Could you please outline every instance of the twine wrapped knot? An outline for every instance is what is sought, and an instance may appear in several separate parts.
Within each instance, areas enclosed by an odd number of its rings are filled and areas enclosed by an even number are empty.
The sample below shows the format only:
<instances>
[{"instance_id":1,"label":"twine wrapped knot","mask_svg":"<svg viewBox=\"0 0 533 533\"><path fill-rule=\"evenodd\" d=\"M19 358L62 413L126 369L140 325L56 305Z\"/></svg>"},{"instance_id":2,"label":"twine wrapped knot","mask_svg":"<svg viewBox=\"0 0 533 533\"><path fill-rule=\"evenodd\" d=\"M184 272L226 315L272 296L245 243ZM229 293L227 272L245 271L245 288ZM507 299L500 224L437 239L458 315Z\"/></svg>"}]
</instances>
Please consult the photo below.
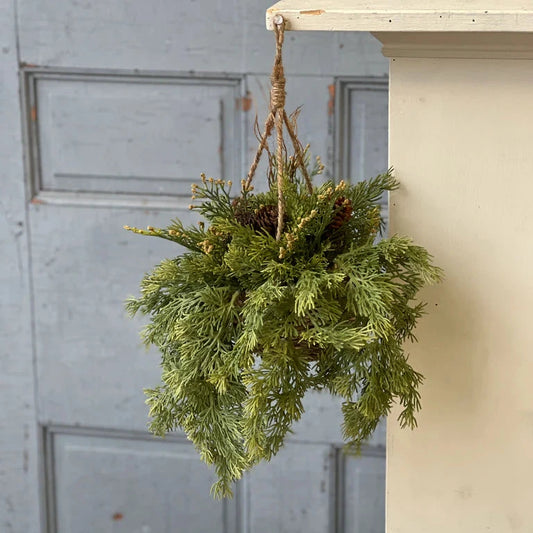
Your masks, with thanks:
<instances>
[{"instance_id":1,"label":"twine wrapped knot","mask_svg":"<svg viewBox=\"0 0 533 533\"><path fill-rule=\"evenodd\" d=\"M252 163L243 190L249 189L262 154L266 147L269 138L275 125L277 142L276 147L277 183L278 201L278 219L276 235L276 240L280 240L283 230L285 211L285 205L283 193L283 174L284 162L283 153L284 149L283 130L284 124L291 139L295 152L297 167L301 168L309 193L313 190L311 181L305 165L302 146L298 139L293 126L285 110L285 98L286 98L284 69L282 59L282 48L284 40L285 21L282 16L278 15L275 20L274 28L276 40L276 54L271 76L270 108L265 124L263 133L259 139L259 145Z\"/></svg>"},{"instance_id":2,"label":"twine wrapped knot","mask_svg":"<svg viewBox=\"0 0 533 533\"><path fill-rule=\"evenodd\" d=\"M285 89L286 80L284 74L284 69L282 59L282 49L284 38L284 22L281 17L281 23L275 23L276 45L276 54L272 72L270 77L271 83L271 93L270 108L271 110L275 109L283 112L285 105L285 98L286 94Z\"/></svg>"}]
</instances>

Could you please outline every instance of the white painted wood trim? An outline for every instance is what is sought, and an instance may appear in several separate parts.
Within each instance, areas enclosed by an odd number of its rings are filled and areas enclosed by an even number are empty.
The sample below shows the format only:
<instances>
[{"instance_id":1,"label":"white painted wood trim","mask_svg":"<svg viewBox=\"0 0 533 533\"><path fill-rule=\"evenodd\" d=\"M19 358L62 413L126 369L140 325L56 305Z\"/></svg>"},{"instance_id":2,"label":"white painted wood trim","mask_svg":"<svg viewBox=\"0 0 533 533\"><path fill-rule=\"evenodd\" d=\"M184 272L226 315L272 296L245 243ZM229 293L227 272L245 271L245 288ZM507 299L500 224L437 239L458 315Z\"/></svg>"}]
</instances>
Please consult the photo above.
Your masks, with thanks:
<instances>
[{"instance_id":1,"label":"white painted wood trim","mask_svg":"<svg viewBox=\"0 0 533 533\"><path fill-rule=\"evenodd\" d=\"M373 32L374 36L383 44L382 53L387 57L471 58L488 59L533 59L533 33L529 32L516 33L506 32L489 33L483 32Z\"/></svg>"},{"instance_id":2,"label":"white painted wood trim","mask_svg":"<svg viewBox=\"0 0 533 533\"><path fill-rule=\"evenodd\" d=\"M388 31L415 32L419 31L432 32L533 32L533 3L522 0L471 0L466 7L466 2L457 0L441 0L430 3L426 0L404 0L400 3L396 0L377 0L370 2L363 0L281 0L266 11L267 29L273 29L273 18L280 13L286 19L286 29L296 31L362 31L381 32Z\"/></svg>"},{"instance_id":3,"label":"white painted wood trim","mask_svg":"<svg viewBox=\"0 0 533 533\"><path fill-rule=\"evenodd\" d=\"M421 47L382 46L382 52L385 57L394 58L437 58L460 59L525 59L529 60L533 59L533 50L492 50L482 49L478 50L472 49L433 47Z\"/></svg>"}]
</instances>

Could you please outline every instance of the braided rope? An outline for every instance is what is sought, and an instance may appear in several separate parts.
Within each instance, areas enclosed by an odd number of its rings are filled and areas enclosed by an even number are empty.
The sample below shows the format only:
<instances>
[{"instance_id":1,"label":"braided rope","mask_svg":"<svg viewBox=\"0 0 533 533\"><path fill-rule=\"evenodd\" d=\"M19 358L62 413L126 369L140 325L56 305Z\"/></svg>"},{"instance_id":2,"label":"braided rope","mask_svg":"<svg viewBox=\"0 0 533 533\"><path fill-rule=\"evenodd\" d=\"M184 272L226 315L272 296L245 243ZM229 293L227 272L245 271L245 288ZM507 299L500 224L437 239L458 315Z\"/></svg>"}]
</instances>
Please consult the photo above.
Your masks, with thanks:
<instances>
[{"instance_id":1,"label":"braided rope","mask_svg":"<svg viewBox=\"0 0 533 533\"><path fill-rule=\"evenodd\" d=\"M283 138L283 126L285 125L291 139L295 152L297 165L301 168L308 190L312 193L312 184L305 164L302 147L297 137L294 127L285 111L286 83L282 58L282 48L284 40L285 22L282 16L278 15L274 22L274 28L276 39L276 51L274 63L270 78L271 84L269 113L265 122L264 131L260 138L258 147L243 187L243 191L249 190L263 152L267 147L268 140L275 126L277 142L276 156L278 200L278 220L276 236L276 240L280 240L283 230L285 211L285 202L283 192L284 143Z\"/></svg>"}]
</instances>

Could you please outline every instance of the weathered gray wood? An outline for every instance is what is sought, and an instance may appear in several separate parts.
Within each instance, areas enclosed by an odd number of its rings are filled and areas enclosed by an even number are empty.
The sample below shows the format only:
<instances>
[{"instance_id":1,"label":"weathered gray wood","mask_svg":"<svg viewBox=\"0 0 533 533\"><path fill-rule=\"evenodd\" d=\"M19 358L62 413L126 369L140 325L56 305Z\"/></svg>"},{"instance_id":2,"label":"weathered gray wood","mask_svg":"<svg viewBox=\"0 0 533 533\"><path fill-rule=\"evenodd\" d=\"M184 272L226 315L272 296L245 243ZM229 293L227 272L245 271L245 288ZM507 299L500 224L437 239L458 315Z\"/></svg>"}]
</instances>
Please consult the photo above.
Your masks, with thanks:
<instances>
[{"instance_id":1,"label":"weathered gray wood","mask_svg":"<svg viewBox=\"0 0 533 533\"><path fill-rule=\"evenodd\" d=\"M332 165L328 164L331 157L331 129L333 125L333 106L335 81L333 77L325 76L299 76L287 75L287 94L286 107L289 114L300 108L297 132L303 145L310 144L312 157L320 156L323 163L327 165L325 173L316 177L317 184L331 175ZM270 81L268 75L249 75L246 77L250 109L247 113L248 122L246 131L247 145L247 160L252 160L257 147L257 140L253 130L253 126L256 116L261 128L268 112ZM265 172L267 167L267 157L265 153L256 172L254 186L266 188ZM270 141L271 148L275 146L275 136Z\"/></svg>"},{"instance_id":2,"label":"weathered gray wood","mask_svg":"<svg viewBox=\"0 0 533 533\"><path fill-rule=\"evenodd\" d=\"M38 532L35 421L48 428L47 467L49 497L56 506L59 531L106 531L124 527L144 533L183 531L171 520L189 521L191 531L222 531L225 520L231 532L242 525L242 531L327 531L335 522L335 472L331 450L342 442L340 401L325 394L312 394L305 400L306 412L282 453L269 465L261 465L245 480L249 498L235 501L222 515L207 503L210 474L186 443L145 440L146 408L142 388L159 383L159 353L143 351L137 334L143 320L129 321L123 309L123 299L135 290L142 275L160 260L182 252L175 244L125 233L121 225L164 225L175 215L194 222L194 215L187 210L189 185L202 171L238 182L245 174L257 143L251 128L257 112L261 123L267 108L273 45L272 34L264 30L264 4L244 0L158 3L61 0L17 0L20 53L17 59L12 7L0 7L1 51L0 117L10 132L0 140L2 182L0 244L7 257L0 266L0 277L6 293L0 312L2 378L0 428L0 496L0 531ZM372 137L372 127L362 129L351 98L340 98L341 75L384 77L388 66L370 35L287 33L285 52L289 111L303 104L299 127L300 138L329 166L326 176L356 173L355 168L335 166L335 130L340 116L348 119L338 141L350 152L353 138L366 139L367 149L355 151L365 173L376 167L384 154L384 108L369 120L379 131ZM25 67L27 86L23 98L30 142L28 174L23 176L16 60L37 66ZM24 182L38 195L27 205L32 264L31 291L25 219ZM31 296L34 300L36 388L35 398L31 346ZM165 502L180 495L202 504L171 508ZM369 500L378 501L384 490L377 477ZM366 475L362 467L346 466L346 476ZM384 426L380 426L371 443L384 444ZM356 524L373 513L344 518ZM264 189L264 172L258 171L256 186ZM113 509L121 502L128 502L128 513ZM355 493L345 484L347 506ZM165 508L163 523L154 514ZM141 480L147 491L140 501ZM124 516L112 521L115 512Z\"/></svg>"},{"instance_id":3,"label":"weathered gray wood","mask_svg":"<svg viewBox=\"0 0 533 533\"><path fill-rule=\"evenodd\" d=\"M235 529L228 529L224 516L233 512L235 501L213 500L208 492L215 476L197 460L197 453L188 441L143 440L124 435L115 437L85 434L81 435L57 432L53 436L53 469L56 498L54 531L58 533L111 533L119 530L146 533L182 532L187 533L209 532L235 533Z\"/></svg>"},{"instance_id":4,"label":"weathered gray wood","mask_svg":"<svg viewBox=\"0 0 533 533\"><path fill-rule=\"evenodd\" d=\"M29 71L27 86L36 88L30 96L37 110L37 127L33 141L40 163L36 168L40 175L34 178L39 190L62 192L124 193L148 195L171 195L190 196L190 183L198 179L198 161L206 160L209 164L204 170L207 174L223 178L237 175L240 162L240 114L237 104L241 91L239 78L136 75L75 74L68 72Z\"/></svg>"},{"instance_id":5,"label":"weathered gray wood","mask_svg":"<svg viewBox=\"0 0 533 533\"><path fill-rule=\"evenodd\" d=\"M80 1L70 0L19 0L19 16L21 60L29 64L92 68L149 69L174 71L239 72L268 73L271 68L273 49L272 35L264 27L265 2L247 0L149 3L138 0L133 0L126 3L103 0ZM368 35L314 33L289 35L285 52L287 71L296 74L341 75L384 75L387 71L387 63L380 54L379 44Z\"/></svg>"},{"instance_id":6,"label":"weathered gray wood","mask_svg":"<svg viewBox=\"0 0 533 533\"><path fill-rule=\"evenodd\" d=\"M326 444L301 444L290 443L268 464L261 464L254 469L247 480L248 488L249 521L246 533L290 533L295 532L324 533L329 531L331 520L331 470L334 466L334 455L332 447Z\"/></svg>"},{"instance_id":7,"label":"weathered gray wood","mask_svg":"<svg viewBox=\"0 0 533 533\"><path fill-rule=\"evenodd\" d=\"M343 485L341 506L343 531L351 533L385 533L385 455L383 447L382 453L368 454L356 457L347 456L341 460Z\"/></svg>"},{"instance_id":8,"label":"weathered gray wood","mask_svg":"<svg viewBox=\"0 0 533 533\"><path fill-rule=\"evenodd\" d=\"M0 498L0 531L7 533L37 533L39 525L38 475L32 352L32 327L30 296L30 271L25 210L25 193L22 163L22 147L18 93L17 57L14 10L14 1L0 2L0 122L2 130L0 137L0 249L1 253L0 270Z\"/></svg>"},{"instance_id":9,"label":"weathered gray wood","mask_svg":"<svg viewBox=\"0 0 533 533\"><path fill-rule=\"evenodd\" d=\"M337 114L336 145L336 157L335 164L338 174L353 181L359 181L377 175L386 171L388 167L388 85L386 80L377 80L373 78L348 78L337 82L337 90L339 94L339 108Z\"/></svg>"},{"instance_id":10,"label":"weathered gray wood","mask_svg":"<svg viewBox=\"0 0 533 533\"><path fill-rule=\"evenodd\" d=\"M67 206L51 206L31 205L33 257L37 267L34 273L35 314L40 403L39 419L44 423L52 422L61 424L143 430L148 420L142 389L159 383L159 355L154 352L147 354L141 345L138 333L143 320L130 321L124 310L123 301L130 294L135 294L141 277L163 258L179 254L183 249L172 243L153 238L144 238L125 231L121 226L125 223L141 226L166 224L171 216L190 216L189 211L159 212L140 210Z\"/></svg>"}]
</instances>

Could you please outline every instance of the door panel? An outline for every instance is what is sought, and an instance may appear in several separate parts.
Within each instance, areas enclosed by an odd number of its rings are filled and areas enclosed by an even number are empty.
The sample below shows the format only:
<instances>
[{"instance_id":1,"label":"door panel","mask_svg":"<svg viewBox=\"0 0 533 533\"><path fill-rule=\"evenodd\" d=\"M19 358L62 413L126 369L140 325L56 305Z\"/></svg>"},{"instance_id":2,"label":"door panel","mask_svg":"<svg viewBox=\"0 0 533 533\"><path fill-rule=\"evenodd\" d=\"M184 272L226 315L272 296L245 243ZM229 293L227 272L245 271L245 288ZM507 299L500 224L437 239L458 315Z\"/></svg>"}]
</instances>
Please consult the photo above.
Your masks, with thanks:
<instances>
[{"instance_id":1,"label":"door panel","mask_svg":"<svg viewBox=\"0 0 533 533\"><path fill-rule=\"evenodd\" d=\"M98 75L79 76L59 72L53 77L49 72L40 74L37 70L33 75L36 91L34 104L37 110L38 137L35 141L40 151L40 188L45 191L90 192L147 195L170 195L189 196L191 182L198 178L198 161L203 161L206 155L219 154L218 158L208 157L205 173L222 177L237 175L239 153L235 148L240 132L236 102L240 94L240 80L217 78Z\"/></svg>"},{"instance_id":2,"label":"door panel","mask_svg":"<svg viewBox=\"0 0 533 533\"><path fill-rule=\"evenodd\" d=\"M35 269L34 276L35 319L39 390L40 422L47 423L144 430L147 421L142 388L159 382L158 355L154 352L147 354L141 346L138 334L142 321L129 321L123 307L123 301L127 295L135 292L141 276L161 258L178 254L180 249L171 243L157 239L141 238L122 230L124 222L145 226L147 222L164 225L174 213L100 207L56 206L35 204L31 210L32 247Z\"/></svg>"},{"instance_id":3,"label":"door panel","mask_svg":"<svg viewBox=\"0 0 533 533\"><path fill-rule=\"evenodd\" d=\"M388 83L387 79L371 78L353 78L347 77L339 79L336 88L338 95L338 103L336 116L335 141L335 165L340 175L350 177L352 181L357 181L383 173L388 167ZM382 208L382 214L386 222L386 228L388 221L388 195L384 195L381 200Z\"/></svg>"},{"instance_id":4,"label":"door panel","mask_svg":"<svg viewBox=\"0 0 533 533\"><path fill-rule=\"evenodd\" d=\"M56 504L54 530L60 533L110 533L121 532L136 533L179 532L185 533L234 531L235 523L226 523L226 515L235 514L235 501L212 501L209 490L215 476L199 462L195 451L186 440L180 441L149 440L129 434L102 436L89 434L78 435L59 432L53 432L54 480Z\"/></svg>"},{"instance_id":5,"label":"door panel","mask_svg":"<svg viewBox=\"0 0 533 533\"><path fill-rule=\"evenodd\" d=\"M383 163L387 160L388 149L387 144L383 142L387 135L388 130L387 97L387 89L385 85L379 88L373 86L367 87L363 86L359 88L356 83L349 88L350 100L349 104L350 114L349 118L350 128L350 133L347 153L348 157L348 174L353 178L359 180L376 175L384 171Z\"/></svg>"},{"instance_id":6,"label":"door panel","mask_svg":"<svg viewBox=\"0 0 533 533\"><path fill-rule=\"evenodd\" d=\"M338 496L339 514L339 530L353 533L383 533L385 529L385 446L365 447L361 456L357 457L338 455L339 479L339 492Z\"/></svg>"},{"instance_id":7,"label":"door panel","mask_svg":"<svg viewBox=\"0 0 533 533\"><path fill-rule=\"evenodd\" d=\"M28 144L30 150L33 194L43 201L85 203L89 205L96 200L108 199L111 206L116 206L118 200L124 204L176 205L176 197L184 198L180 205L188 205L190 198L190 184L199 178L198 160L204 162L203 172L222 178L239 175L241 163L242 112L239 102L243 86L243 77L233 76L163 75L150 72L136 73L121 71L86 71L25 68L23 80L25 102L29 110Z\"/></svg>"},{"instance_id":8,"label":"door panel","mask_svg":"<svg viewBox=\"0 0 533 533\"><path fill-rule=\"evenodd\" d=\"M330 531L331 520L332 470L334 457L331 446L327 444L318 444L302 442L292 442L287 444L269 464L260 464L251 473L248 480L249 531L254 533L291 532L322 533Z\"/></svg>"},{"instance_id":9,"label":"door panel","mask_svg":"<svg viewBox=\"0 0 533 533\"><path fill-rule=\"evenodd\" d=\"M336 165L342 175L350 176L353 181L358 181L382 173L388 167L388 83L386 79L364 78L346 78L339 79L336 89L338 93L339 103L337 111L337 127L335 132L336 144Z\"/></svg>"}]
</instances>

